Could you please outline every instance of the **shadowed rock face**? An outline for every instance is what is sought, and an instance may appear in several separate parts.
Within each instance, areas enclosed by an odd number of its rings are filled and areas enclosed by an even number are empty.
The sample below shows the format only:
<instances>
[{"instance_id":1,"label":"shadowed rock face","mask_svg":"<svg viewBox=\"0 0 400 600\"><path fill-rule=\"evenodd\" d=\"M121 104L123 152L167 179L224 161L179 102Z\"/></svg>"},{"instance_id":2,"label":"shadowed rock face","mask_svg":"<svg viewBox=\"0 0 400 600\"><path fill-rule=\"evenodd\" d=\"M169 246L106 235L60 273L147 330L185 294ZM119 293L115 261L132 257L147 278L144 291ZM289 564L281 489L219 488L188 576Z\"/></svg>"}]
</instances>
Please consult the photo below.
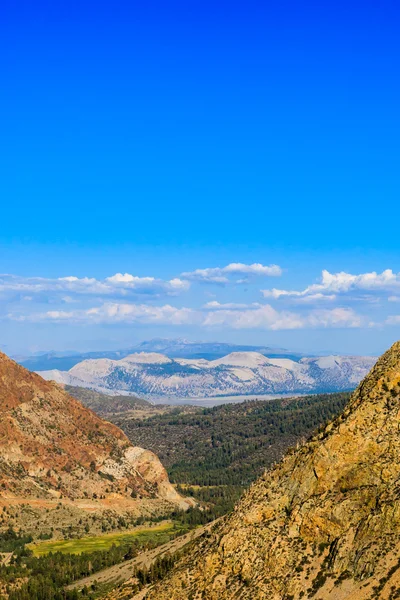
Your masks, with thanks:
<instances>
[{"instance_id":1,"label":"shadowed rock face","mask_svg":"<svg viewBox=\"0 0 400 600\"><path fill-rule=\"evenodd\" d=\"M175 491L169 482L167 474L159 460L152 452L132 446L125 434L115 426L102 420L55 384L44 380L36 374L30 372L0 353L0 497L52 499L62 496L71 499L103 497L110 495L134 502L131 496L171 502L184 508L185 502Z\"/></svg>"},{"instance_id":2,"label":"shadowed rock face","mask_svg":"<svg viewBox=\"0 0 400 600\"><path fill-rule=\"evenodd\" d=\"M233 513L216 525L211 537L202 540L191 555L183 560L170 576L148 594L149 600L204 598L208 600L241 599L296 600L302 598L352 600L396 598L393 591L400 582L400 477L400 343L396 343L379 361L354 393L342 415L328 425L310 441L289 454L275 467L255 483L240 501Z\"/></svg>"}]
</instances>

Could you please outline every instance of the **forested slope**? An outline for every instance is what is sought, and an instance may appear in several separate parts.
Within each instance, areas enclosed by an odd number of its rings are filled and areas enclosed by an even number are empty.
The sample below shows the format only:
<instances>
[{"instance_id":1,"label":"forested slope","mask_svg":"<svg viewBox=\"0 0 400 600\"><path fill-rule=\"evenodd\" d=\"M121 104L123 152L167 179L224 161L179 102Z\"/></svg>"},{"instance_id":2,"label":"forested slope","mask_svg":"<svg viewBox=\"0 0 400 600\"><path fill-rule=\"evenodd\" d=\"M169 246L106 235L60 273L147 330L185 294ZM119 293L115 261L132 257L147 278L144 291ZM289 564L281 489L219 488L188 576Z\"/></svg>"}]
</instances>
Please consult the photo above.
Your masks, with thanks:
<instances>
[{"instance_id":1,"label":"forested slope","mask_svg":"<svg viewBox=\"0 0 400 600\"><path fill-rule=\"evenodd\" d=\"M127 435L131 440L156 452L166 467L172 482L184 487L185 493L191 493L199 499L210 503L216 511L214 516L218 516L233 506L243 490L267 468L279 460L288 448L304 438L308 438L317 428L341 412L349 398L350 393L336 393L270 401L248 401L237 404L228 404L188 413L183 409L177 409L173 413L159 415L146 419L118 418L114 421Z\"/></svg>"}]
</instances>

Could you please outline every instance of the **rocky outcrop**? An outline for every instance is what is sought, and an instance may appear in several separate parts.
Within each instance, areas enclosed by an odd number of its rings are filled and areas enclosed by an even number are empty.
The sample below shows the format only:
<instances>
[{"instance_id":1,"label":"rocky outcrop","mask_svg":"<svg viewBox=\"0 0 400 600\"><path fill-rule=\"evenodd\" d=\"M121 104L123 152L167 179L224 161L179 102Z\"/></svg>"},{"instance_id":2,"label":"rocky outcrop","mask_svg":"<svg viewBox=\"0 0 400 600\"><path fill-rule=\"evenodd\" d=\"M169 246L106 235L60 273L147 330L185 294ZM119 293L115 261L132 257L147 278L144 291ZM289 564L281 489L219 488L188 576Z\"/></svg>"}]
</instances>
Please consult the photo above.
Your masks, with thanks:
<instances>
[{"instance_id":1,"label":"rocky outcrop","mask_svg":"<svg viewBox=\"0 0 400 600\"><path fill-rule=\"evenodd\" d=\"M112 424L102 420L55 384L44 380L36 374L32 373L0 353L0 497L34 499L66 498L70 500L89 499L114 500L120 498L126 508L130 503L140 510L140 501L146 499L162 506L168 504L184 508L187 504L176 492L170 483L166 471L155 454L141 448L133 447L123 432Z\"/></svg>"},{"instance_id":2,"label":"rocky outcrop","mask_svg":"<svg viewBox=\"0 0 400 600\"><path fill-rule=\"evenodd\" d=\"M339 600L394 599L399 597L400 563L400 343L396 343L379 361L355 392L342 415L328 425L308 442L291 452L275 467L254 484L239 503L232 514L217 524L211 536L202 539L192 554L183 560L167 579L147 594L148 600L227 599L271 600L326 599Z\"/></svg>"}]
</instances>

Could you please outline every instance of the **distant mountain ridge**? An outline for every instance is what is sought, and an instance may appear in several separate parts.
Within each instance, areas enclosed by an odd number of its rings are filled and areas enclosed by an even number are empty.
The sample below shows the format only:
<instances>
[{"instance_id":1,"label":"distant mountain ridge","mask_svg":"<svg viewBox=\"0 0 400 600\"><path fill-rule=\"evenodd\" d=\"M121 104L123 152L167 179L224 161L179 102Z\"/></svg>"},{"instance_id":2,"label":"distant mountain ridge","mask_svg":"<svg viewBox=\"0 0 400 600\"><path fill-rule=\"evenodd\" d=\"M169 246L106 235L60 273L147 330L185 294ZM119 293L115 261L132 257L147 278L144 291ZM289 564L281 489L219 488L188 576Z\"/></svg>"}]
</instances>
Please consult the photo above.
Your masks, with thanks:
<instances>
[{"instance_id":1,"label":"distant mountain ridge","mask_svg":"<svg viewBox=\"0 0 400 600\"><path fill-rule=\"evenodd\" d=\"M236 395L302 393L352 390L368 372L375 362L374 357L346 357L340 356L304 357L296 361L289 358L271 358L257 352L234 352L215 360L184 358L172 358L160 353L141 352L129 355L119 360L105 359L84 360L67 371L53 370L41 372L42 377L64 384L83 387L120 394L133 393L149 399L182 398L201 398Z\"/></svg>"},{"instance_id":2,"label":"distant mountain ridge","mask_svg":"<svg viewBox=\"0 0 400 600\"><path fill-rule=\"evenodd\" d=\"M209 360L221 358L233 352L256 352L267 355L273 358L287 357L296 360L302 358L306 354L291 351L283 348L266 346L252 345L234 344L218 342L193 342L180 338L172 340L170 339L156 338L149 341L145 341L134 347L132 353L141 352L155 352L164 354L171 358L204 358Z\"/></svg>"},{"instance_id":3,"label":"distant mountain ridge","mask_svg":"<svg viewBox=\"0 0 400 600\"><path fill-rule=\"evenodd\" d=\"M40 353L30 356L20 356L14 358L27 369L35 371L42 371L55 369L62 370L68 370L83 360L106 358L114 360L119 360L133 353L148 352L155 352L164 354L171 358L204 358L208 360L220 358L232 352L239 351L253 351L268 355L272 358L286 357L295 360L302 358L305 354L293 352L285 349L265 346L243 345L214 342L192 342L181 338L175 339L154 338L140 343L127 349L112 351L96 351L83 353L70 351L66 352L59 352L53 351L45 353Z\"/></svg>"}]
</instances>

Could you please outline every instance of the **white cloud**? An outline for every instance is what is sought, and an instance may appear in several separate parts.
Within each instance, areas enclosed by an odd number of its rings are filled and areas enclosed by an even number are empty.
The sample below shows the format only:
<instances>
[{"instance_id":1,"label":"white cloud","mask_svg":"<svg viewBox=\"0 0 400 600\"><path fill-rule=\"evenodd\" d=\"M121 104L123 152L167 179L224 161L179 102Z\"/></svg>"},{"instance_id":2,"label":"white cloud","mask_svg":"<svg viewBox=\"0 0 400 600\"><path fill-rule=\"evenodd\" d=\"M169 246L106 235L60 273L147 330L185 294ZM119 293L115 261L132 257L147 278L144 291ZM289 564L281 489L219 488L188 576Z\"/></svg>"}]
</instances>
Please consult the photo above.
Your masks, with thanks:
<instances>
[{"instance_id":1,"label":"white cloud","mask_svg":"<svg viewBox=\"0 0 400 600\"><path fill-rule=\"evenodd\" d=\"M139 278L127 273L123 274L122 273L118 273L113 276L106 278L106 281L113 283L119 284L122 283L133 283L138 280L140 279L140 278ZM146 277L148 278L141 278L145 279L148 283L154 281L154 278L150 277Z\"/></svg>"},{"instance_id":2,"label":"white cloud","mask_svg":"<svg viewBox=\"0 0 400 600\"><path fill-rule=\"evenodd\" d=\"M0 275L0 292L9 292L23 294L40 294L38 293L60 294L71 299L73 295L121 296L138 295L144 295L155 296L168 295L172 296L187 291L190 287L190 282L175 278L168 280L163 280L150 277L138 277L127 273L123 274L118 273L103 280L88 277L80 278L73 276L54 278L31 277L27 278L11 275Z\"/></svg>"},{"instance_id":3,"label":"white cloud","mask_svg":"<svg viewBox=\"0 0 400 600\"><path fill-rule=\"evenodd\" d=\"M139 277L126 273L124 274L118 273L104 280L117 289L137 291L139 290L143 293L166 293L170 295L186 291L190 288L190 282L182 280L178 278L174 278L168 281L157 279L153 277Z\"/></svg>"},{"instance_id":4,"label":"white cloud","mask_svg":"<svg viewBox=\"0 0 400 600\"><path fill-rule=\"evenodd\" d=\"M97 320L104 321L154 323L179 325L196 323L197 311L189 308L177 308L170 305L166 305L159 307L145 305L110 303L108 303L96 308L86 311L86 315Z\"/></svg>"},{"instance_id":5,"label":"white cloud","mask_svg":"<svg viewBox=\"0 0 400 600\"><path fill-rule=\"evenodd\" d=\"M270 290L261 290L264 297L273 299L292 298L300 300L304 298L324 299L334 299L337 294L345 295L357 292L366 292L373 293L400 290L400 273L394 274L392 270L388 269L380 273L372 272L356 275L350 274L345 272L331 273L326 270L322 271L321 283L313 284L300 291L294 290L284 290L274 288Z\"/></svg>"},{"instance_id":6,"label":"white cloud","mask_svg":"<svg viewBox=\"0 0 400 600\"><path fill-rule=\"evenodd\" d=\"M308 304L317 304L321 302L332 302L336 300L338 295L334 294L329 294L315 293L313 294L309 294L308 296L304 296L295 300L299 303Z\"/></svg>"},{"instance_id":7,"label":"white cloud","mask_svg":"<svg viewBox=\"0 0 400 600\"><path fill-rule=\"evenodd\" d=\"M312 327L323 327L321 328L330 327L339 328L343 327L348 328L357 328L365 324L363 318L358 315L350 308L333 308L335 309L316 310L312 311L307 317L308 324Z\"/></svg>"},{"instance_id":8,"label":"white cloud","mask_svg":"<svg viewBox=\"0 0 400 600\"><path fill-rule=\"evenodd\" d=\"M254 263L249 265L241 263L231 263L226 266L222 267L199 269L189 272L182 273L181 277L188 280L203 282L223 284L230 282L229 276L245 275L248 276L280 276L282 273L282 269L277 265L273 265L265 266L259 263Z\"/></svg>"},{"instance_id":9,"label":"white cloud","mask_svg":"<svg viewBox=\"0 0 400 600\"><path fill-rule=\"evenodd\" d=\"M303 327L304 322L300 316L289 312L277 312L274 308L267 304L257 309L235 310L219 310L208 313L204 321L204 326L225 326L237 329L268 329L272 330L289 329L298 329Z\"/></svg>"},{"instance_id":10,"label":"white cloud","mask_svg":"<svg viewBox=\"0 0 400 600\"><path fill-rule=\"evenodd\" d=\"M295 329L336 327L358 327L362 326L362 319L350 309L315 310L305 315L300 315L296 313L288 311L278 311L268 304L256 309L248 310L221 310L210 313L205 320L204 325L222 325L229 326L236 329L268 329L272 330Z\"/></svg>"},{"instance_id":11,"label":"white cloud","mask_svg":"<svg viewBox=\"0 0 400 600\"><path fill-rule=\"evenodd\" d=\"M273 265L265 266L259 263L255 263L248 265L241 263L232 263L223 268L224 272L236 275L241 274L253 275L262 276L280 276L282 273L282 269L277 265Z\"/></svg>"},{"instance_id":12,"label":"white cloud","mask_svg":"<svg viewBox=\"0 0 400 600\"><path fill-rule=\"evenodd\" d=\"M390 325L399 325L400 323L400 315L394 315L390 316L386 319L385 324Z\"/></svg>"},{"instance_id":13,"label":"white cloud","mask_svg":"<svg viewBox=\"0 0 400 600\"><path fill-rule=\"evenodd\" d=\"M320 292L316 293L310 293L306 295L301 292L294 292L283 290L274 289L270 290L261 290L262 294L265 298L271 298L277 300L284 297L296 304L317 304L336 301L337 297L337 294L325 294Z\"/></svg>"},{"instance_id":14,"label":"white cloud","mask_svg":"<svg viewBox=\"0 0 400 600\"><path fill-rule=\"evenodd\" d=\"M236 309L257 308L262 305L259 303L246 304L242 303L221 303L217 301L210 301L203 306L204 309L211 310Z\"/></svg>"},{"instance_id":15,"label":"white cloud","mask_svg":"<svg viewBox=\"0 0 400 600\"><path fill-rule=\"evenodd\" d=\"M62 296L61 299L62 302L66 304L70 304L76 302L76 300L70 296Z\"/></svg>"},{"instance_id":16,"label":"white cloud","mask_svg":"<svg viewBox=\"0 0 400 600\"><path fill-rule=\"evenodd\" d=\"M108 302L98 307L94 307L86 310L79 309L74 311L47 311L43 313L38 313L30 315L9 315L9 318L20 321L29 321L38 322L45 321L62 322L66 320L77 323L91 323L95 324L106 323L117 323L168 324L175 325L194 324L201 321L201 313L189 308L177 308L170 305L166 305L158 307L141 304L118 303Z\"/></svg>"},{"instance_id":17,"label":"white cloud","mask_svg":"<svg viewBox=\"0 0 400 600\"><path fill-rule=\"evenodd\" d=\"M73 320L74 318L74 312L70 311L71 312L63 311L47 311L49 312L45 313L46 317L50 320Z\"/></svg>"},{"instance_id":18,"label":"white cloud","mask_svg":"<svg viewBox=\"0 0 400 600\"><path fill-rule=\"evenodd\" d=\"M75 276L68 276L66 277L58 278L58 281L60 281L75 282L79 281L79 278ZM91 280L87 278L85 278L80 281L90 282L95 280Z\"/></svg>"}]
</instances>

